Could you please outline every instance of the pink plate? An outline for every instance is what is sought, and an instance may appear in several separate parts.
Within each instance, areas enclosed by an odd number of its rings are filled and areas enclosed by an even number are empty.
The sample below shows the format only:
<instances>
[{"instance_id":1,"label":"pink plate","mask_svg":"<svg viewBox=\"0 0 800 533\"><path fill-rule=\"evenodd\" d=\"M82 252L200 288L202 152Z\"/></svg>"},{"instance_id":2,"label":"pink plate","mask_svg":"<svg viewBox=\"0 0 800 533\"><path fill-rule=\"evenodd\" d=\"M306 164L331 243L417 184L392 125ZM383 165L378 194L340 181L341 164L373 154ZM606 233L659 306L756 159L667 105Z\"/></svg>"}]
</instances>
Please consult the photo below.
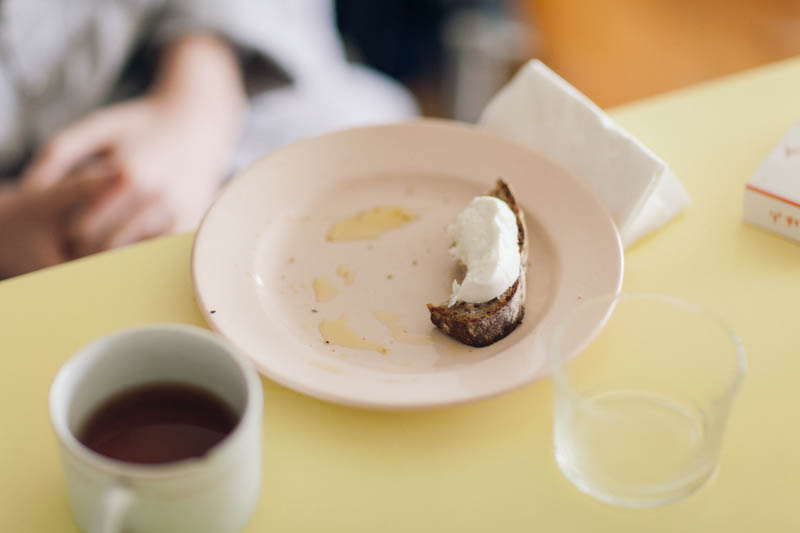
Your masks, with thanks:
<instances>
[{"instance_id":1,"label":"pink plate","mask_svg":"<svg viewBox=\"0 0 800 533\"><path fill-rule=\"evenodd\" d=\"M229 183L206 216L195 238L192 262L196 301L210 325L241 348L265 376L293 389L332 402L370 408L405 409L450 405L492 396L526 384L547 374L546 347L556 319L578 300L618 291L622 282L623 257L620 239L612 219L588 185L538 154L498 136L465 124L427 120L408 123L352 129L305 140L266 156ZM470 348L447 338L431 325L425 303L440 303L447 298L456 267L447 252L446 226L474 196L485 193L500 176L510 183L527 216L530 240L526 314L523 322L510 336L486 348ZM414 212L418 218L373 240L330 242L325 238L335 222L378 206L399 206ZM326 344L320 329L322 320L339 320L344 314L352 332L386 350L350 348L337 344L338 337ZM318 301L314 280L331 287L328 301Z\"/></svg>"}]
</instances>

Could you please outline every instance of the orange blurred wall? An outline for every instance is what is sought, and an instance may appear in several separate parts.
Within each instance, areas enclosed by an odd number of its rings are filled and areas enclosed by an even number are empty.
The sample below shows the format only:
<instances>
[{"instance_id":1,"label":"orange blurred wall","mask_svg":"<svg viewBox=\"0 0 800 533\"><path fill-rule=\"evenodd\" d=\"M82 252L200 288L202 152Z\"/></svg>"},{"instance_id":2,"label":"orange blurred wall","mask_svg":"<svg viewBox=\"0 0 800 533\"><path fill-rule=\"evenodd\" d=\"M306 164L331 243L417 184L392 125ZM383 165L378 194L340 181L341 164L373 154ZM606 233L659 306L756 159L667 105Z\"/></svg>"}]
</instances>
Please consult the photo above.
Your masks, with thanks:
<instances>
[{"instance_id":1,"label":"orange blurred wall","mask_svg":"<svg viewBox=\"0 0 800 533\"><path fill-rule=\"evenodd\" d=\"M540 34L538 56L602 107L611 106L745 69L800 53L800 0L518 0L526 19Z\"/></svg>"}]
</instances>

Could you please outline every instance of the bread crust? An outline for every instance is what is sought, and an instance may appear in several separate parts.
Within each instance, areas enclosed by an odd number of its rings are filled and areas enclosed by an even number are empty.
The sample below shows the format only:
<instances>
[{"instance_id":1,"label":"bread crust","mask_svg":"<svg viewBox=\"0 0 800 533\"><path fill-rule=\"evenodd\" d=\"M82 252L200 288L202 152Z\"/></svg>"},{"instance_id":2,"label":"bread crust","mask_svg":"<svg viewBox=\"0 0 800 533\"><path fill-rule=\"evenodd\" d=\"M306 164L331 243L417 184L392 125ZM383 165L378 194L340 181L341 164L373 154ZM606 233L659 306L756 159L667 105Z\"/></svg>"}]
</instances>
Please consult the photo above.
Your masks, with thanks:
<instances>
[{"instance_id":1,"label":"bread crust","mask_svg":"<svg viewBox=\"0 0 800 533\"><path fill-rule=\"evenodd\" d=\"M528 237L523 212L517 203L509 186L502 179L498 179L495 187L487 194L504 201L511 209L517 220L521 267L519 277L504 293L487 302L477 303L459 302L449 308L446 302L440 305L427 304L432 323L444 333L465 344L477 347L487 346L507 336L521 323L525 312L526 288L526 275L528 252Z\"/></svg>"}]
</instances>

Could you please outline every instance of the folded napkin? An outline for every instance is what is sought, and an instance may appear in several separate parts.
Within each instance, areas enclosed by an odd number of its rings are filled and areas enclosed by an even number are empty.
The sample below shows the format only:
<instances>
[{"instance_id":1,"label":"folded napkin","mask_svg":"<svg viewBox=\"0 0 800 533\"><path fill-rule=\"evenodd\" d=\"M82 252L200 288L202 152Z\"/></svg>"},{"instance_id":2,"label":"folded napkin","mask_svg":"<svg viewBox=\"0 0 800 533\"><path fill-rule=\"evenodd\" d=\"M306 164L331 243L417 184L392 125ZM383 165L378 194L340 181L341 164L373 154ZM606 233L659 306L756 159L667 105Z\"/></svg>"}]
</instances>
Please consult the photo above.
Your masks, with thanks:
<instances>
[{"instance_id":1,"label":"folded napkin","mask_svg":"<svg viewBox=\"0 0 800 533\"><path fill-rule=\"evenodd\" d=\"M531 60L515 76L490 102L484 110L479 122L482 126L513 139L548 157L573 174L583 177L591 184L617 224L625 247L665 224L689 205L689 198L684 188L663 160L618 125L595 104L538 60Z\"/></svg>"}]
</instances>

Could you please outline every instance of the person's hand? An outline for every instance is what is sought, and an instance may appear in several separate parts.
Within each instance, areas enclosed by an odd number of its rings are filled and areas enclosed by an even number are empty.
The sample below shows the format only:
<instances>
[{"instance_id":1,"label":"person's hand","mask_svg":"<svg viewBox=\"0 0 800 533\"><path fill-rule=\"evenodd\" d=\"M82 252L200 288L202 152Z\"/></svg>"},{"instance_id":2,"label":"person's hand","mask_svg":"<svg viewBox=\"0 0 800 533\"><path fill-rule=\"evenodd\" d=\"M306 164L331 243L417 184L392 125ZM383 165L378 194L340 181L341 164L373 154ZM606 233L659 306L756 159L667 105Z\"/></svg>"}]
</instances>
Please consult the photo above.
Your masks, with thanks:
<instances>
[{"instance_id":1,"label":"person's hand","mask_svg":"<svg viewBox=\"0 0 800 533\"><path fill-rule=\"evenodd\" d=\"M91 162L81 170L80 174L46 189L30 190L10 184L0 188L0 279L17 275L60 263L72 257L63 232L65 221L75 209L93 201L108 187L113 185L114 175Z\"/></svg>"},{"instance_id":2,"label":"person's hand","mask_svg":"<svg viewBox=\"0 0 800 533\"><path fill-rule=\"evenodd\" d=\"M99 110L57 134L23 176L23 185L30 189L45 189L64 179L74 166L87 158L100 154L120 175L119 183L77 214L69 224L68 233L75 255L80 256L124 245L170 232L194 229L210 203L226 172L239 132L244 104L235 64L220 43L210 38L198 37L179 44L168 54L159 85L145 97ZM235 77L234 86L224 83L231 76Z\"/></svg>"},{"instance_id":3,"label":"person's hand","mask_svg":"<svg viewBox=\"0 0 800 533\"><path fill-rule=\"evenodd\" d=\"M176 109L149 97L99 111L60 133L26 176L25 185L47 188L83 157L100 152L121 176L118 184L77 214L67 230L77 256L117 247L169 232L190 229L197 224L216 191L228 160L213 145L215 141L214 128L189 110Z\"/></svg>"}]
</instances>

